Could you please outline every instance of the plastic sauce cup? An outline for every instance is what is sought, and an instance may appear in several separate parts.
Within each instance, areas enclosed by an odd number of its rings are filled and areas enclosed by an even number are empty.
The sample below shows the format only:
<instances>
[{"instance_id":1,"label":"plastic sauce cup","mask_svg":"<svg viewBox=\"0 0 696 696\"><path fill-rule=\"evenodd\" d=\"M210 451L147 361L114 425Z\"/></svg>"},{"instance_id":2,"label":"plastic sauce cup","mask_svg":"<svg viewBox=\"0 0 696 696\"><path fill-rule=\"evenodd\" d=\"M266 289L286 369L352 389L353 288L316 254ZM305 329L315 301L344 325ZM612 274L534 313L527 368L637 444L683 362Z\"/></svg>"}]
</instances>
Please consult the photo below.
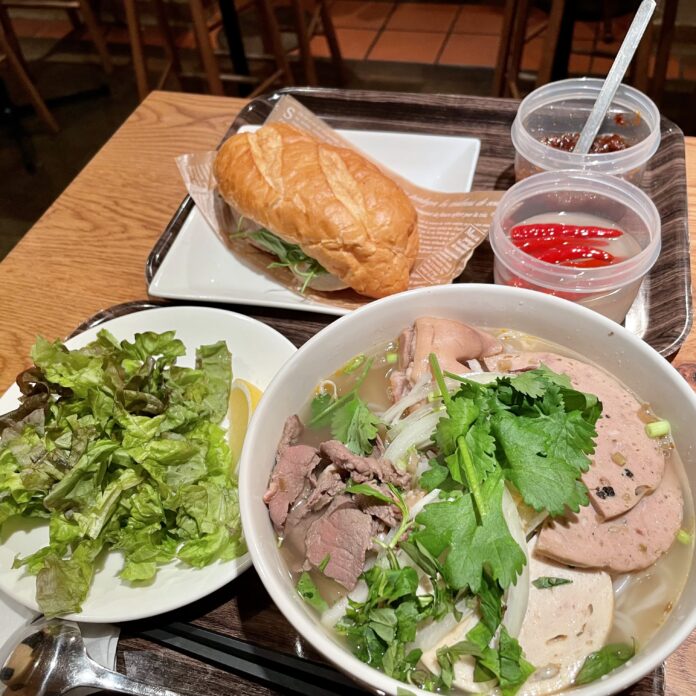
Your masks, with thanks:
<instances>
[{"instance_id":1,"label":"plastic sauce cup","mask_svg":"<svg viewBox=\"0 0 696 696\"><path fill-rule=\"evenodd\" d=\"M557 171L531 176L510 188L500 200L492 221L489 237L495 255L494 278L496 283L529 288L578 302L618 322L622 322L635 298L644 277L656 261L661 247L661 226L659 213L650 198L633 184L615 177L583 172ZM515 246L509 237L512 227L548 214L551 222L556 221L559 213L567 214L569 223L574 215L591 215L602 220L609 227L619 228L637 242L640 251L623 261L608 266L585 268L559 265L540 260Z\"/></svg>"},{"instance_id":2,"label":"plastic sauce cup","mask_svg":"<svg viewBox=\"0 0 696 696\"><path fill-rule=\"evenodd\" d=\"M624 85L620 86L598 134L620 134L631 144L626 149L614 152L580 155L554 148L541 142L541 138L581 132L604 81L592 78L575 78L550 83L533 91L521 103L511 129L511 137L516 150L515 174L518 181L536 173L553 170L582 170L617 176L639 184L647 163L656 151L660 142L660 115L655 103L637 89Z\"/></svg>"}]
</instances>

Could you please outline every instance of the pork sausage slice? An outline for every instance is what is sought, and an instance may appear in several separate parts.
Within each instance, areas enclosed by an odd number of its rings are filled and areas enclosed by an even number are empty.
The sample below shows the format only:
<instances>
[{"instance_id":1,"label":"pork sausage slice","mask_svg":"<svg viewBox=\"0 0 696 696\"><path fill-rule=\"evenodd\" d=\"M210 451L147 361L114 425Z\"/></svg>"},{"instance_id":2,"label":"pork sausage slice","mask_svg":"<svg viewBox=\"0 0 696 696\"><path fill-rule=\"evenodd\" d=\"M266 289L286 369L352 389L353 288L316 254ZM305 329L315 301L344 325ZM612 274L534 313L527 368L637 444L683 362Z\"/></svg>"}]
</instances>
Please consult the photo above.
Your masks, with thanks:
<instances>
[{"instance_id":1,"label":"pork sausage slice","mask_svg":"<svg viewBox=\"0 0 696 696\"><path fill-rule=\"evenodd\" d=\"M536 538L530 542L530 582L542 577L569 579L570 583L540 590L531 583L527 609L518 640L523 650L525 658L535 666L536 670L518 692L518 696L539 696L558 692L570 686L588 654L599 649L605 644L613 622L614 599L611 578L607 573L599 571L572 569L535 555Z\"/></svg>"},{"instance_id":2,"label":"pork sausage slice","mask_svg":"<svg viewBox=\"0 0 696 696\"><path fill-rule=\"evenodd\" d=\"M646 568L651 565L670 548L682 523L683 511L683 500L680 486L672 464L667 464L661 484L654 492L643 497L637 505L622 516L604 521L591 506L581 508L578 514L572 514L566 518L548 522L540 531L537 549L538 553L576 566L602 568L618 573L630 572Z\"/></svg>"}]
</instances>

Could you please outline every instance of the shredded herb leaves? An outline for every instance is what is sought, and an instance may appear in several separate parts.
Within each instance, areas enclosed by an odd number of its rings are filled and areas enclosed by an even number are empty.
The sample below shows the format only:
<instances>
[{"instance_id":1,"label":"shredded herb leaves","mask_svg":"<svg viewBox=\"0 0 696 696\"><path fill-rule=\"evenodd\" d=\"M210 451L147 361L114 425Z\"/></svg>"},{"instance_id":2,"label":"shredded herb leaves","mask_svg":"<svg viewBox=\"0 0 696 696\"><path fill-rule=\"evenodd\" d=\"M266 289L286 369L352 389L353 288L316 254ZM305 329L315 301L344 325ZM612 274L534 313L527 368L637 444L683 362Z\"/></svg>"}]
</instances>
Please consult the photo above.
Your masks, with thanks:
<instances>
[{"instance_id":1,"label":"shredded herb leaves","mask_svg":"<svg viewBox=\"0 0 696 696\"><path fill-rule=\"evenodd\" d=\"M575 678L574 685L582 685L590 683L600 678L606 674L621 666L635 655L635 643L630 645L622 643L616 643L607 645L597 651L590 654L586 659L582 667Z\"/></svg>"},{"instance_id":2,"label":"shredded herb leaves","mask_svg":"<svg viewBox=\"0 0 696 696\"><path fill-rule=\"evenodd\" d=\"M342 396L335 398L327 392L315 395L310 406L311 417L308 426L314 428L330 425L332 437L344 443L348 449L359 455L370 455L373 449L373 443L377 436L380 420L369 408L359 395L359 390L372 367L373 359L369 358L366 364L352 389Z\"/></svg>"},{"instance_id":3,"label":"shredded herb leaves","mask_svg":"<svg viewBox=\"0 0 696 696\"><path fill-rule=\"evenodd\" d=\"M79 612L89 589L99 555L107 549L121 550L125 561L119 577L128 582L151 581L159 565L177 559L194 568L233 558L243 552L236 483L230 477L231 456L221 424L227 412L231 375L231 356L224 341L197 349L195 369L177 366L175 361L187 351L174 332L137 334L133 342L117 340L103 329L92 344L70 352L60 343L38 338L32 350L34 379L45 386L48 396L37 408L5 428L0 439L0 525L13 516L49 519L49 545L29 556L15 559L14 567L23 567L36 577L38 606L48 616Z\"/></svg>"},{"instance_id":4,"label":"shredded herb leaves","mask_svg":"<svg viewBox=\"0 0 696 696\"><path fill-rule=\"evenodd\" d=\"M253 240L257 245L278 258L278 261L269 264L268 268L281 267L287 268L302 281L300 292L304 293L310 282L315 278L327 272L317 260L307 255L299 245L286 242L263 227L254 231L239 232L236 236L242 236Z\"/></svg>"},{"instance_id":5,"label":"shredded herb leaves","mask_svg":"<svg viewBox=\"0 0 696 696\"><path fill-rule=\"evenodd\" d=\"M542 576L532 581L532 584L538 589L549 589L567 584L572 584L572 580L566 578L545 576Z\"/></svg>"},{"instance_id":6,"label":"shredded herb leaves","mask_svg":"<svg viewBox=\"0 0 696 696\"><path fill-rule=\"evenodd\" d=\"M328 605L320 593L316 585L312 579L309 573L305 571L300 576L296 584L296 588L301 597L311 606L320 612L328 610Z\"/></svg>"},{"instance_id":7,"label":"shredded herb leaves","mask_svg":"<svg viewBox=\"0 0 696 696\"><path fill-rule=\"evenodd\" d=\"M595 424L602 410L596 397L573 390L568 378L543 367L482 385L450 374L462 383L459 389L450 395L435 354L429 359L445 412L432 436L437 454L419 480L422 489L442 491L439 499L426 505L413 520L408 520L408 510L399 491L392 486L388 495L367 484L349 486L346 490L395 504L402 513L402 524L386 548L383 560L362 574L369 595L363 603L349 600L348 609L336 627L360 659L402 681L431 690L447 690L453 685L456 662L466 655L474 657L476 681L495 680L504 696L513 696L534 671L517 641L502 624L504 592L516 581L525 564L525 554L510 533L502 508L506 486L514 486L528 505L556 516L588 504L587 490L579 478L590 465L588 456L594 452ZM408 649L419 625L427 620L438 621L451 613L459 621L463 604L478 611L480 620L461 642L437 650L440 673L435 675L419 666L421 651ZM333 432L350 414L358 390L370 367L369 362L351 392L336 399L324 393L313 400L311 425L331 425ZM534 584L550 587L567 582L558 578L539 578ZM429 591L419 590L418 568L429 577ZM616 661L616 651L601 659L603 665ZM368 452L355 437L352 444L362 455ZM398 550L406 554L410 563L399 562ZM364 428L368 442L372 430Z\"/></svg>"}]
</instances>

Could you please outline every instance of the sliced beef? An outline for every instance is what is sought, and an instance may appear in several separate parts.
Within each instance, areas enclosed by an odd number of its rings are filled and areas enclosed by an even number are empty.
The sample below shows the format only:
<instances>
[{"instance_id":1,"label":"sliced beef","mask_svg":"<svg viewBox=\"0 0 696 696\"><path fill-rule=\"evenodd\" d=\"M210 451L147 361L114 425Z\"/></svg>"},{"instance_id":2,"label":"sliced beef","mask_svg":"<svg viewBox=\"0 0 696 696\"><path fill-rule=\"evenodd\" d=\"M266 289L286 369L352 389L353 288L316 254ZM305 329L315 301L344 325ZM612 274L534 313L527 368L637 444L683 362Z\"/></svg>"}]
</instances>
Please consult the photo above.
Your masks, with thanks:
<instances>
[{"instance_id":1,"label":"sliced beef","mask_svg":"<svg viewBox=\"0 0 696 696\"><path fill-rule=\"evenodd\" d=\"M296 444L302 434L304 429L300 418L296 415L292 415L286 419L277 450L277 460L279 454L288 446Z\"/></svg>"},{"instance_id":2,"label":"sliced beef","mask_svg":"<svg viewBox=\"0 0 696 696\"><path fill-rule=\"evenodd\" d=\"M433 317L421 317L414 322L415 340L412 362L409 372L409 379L413 385L422 374L430 369L429 362L429 353L435 353L443 370L461 373L469 371L465 364L468 360L484 358L500 353L503 349L502 344L493 337L473 327L457 321Z\"/></svg>"},{"instance_id":3,"label":"sliced beef","mask_svg":"<svg viewBox=\"0 0 696 696\"><path fill-rule=\"evenodd\" d=\"M416 335L415 328L412 326L403 330L398 339L398 364L400 368L404 370L412 364L415 353L415 343Z\"/></svg>"},{"instance_id":4,"label":"sliced beef","mask_svg":"<svg viewBox=\"0 0 696 696\"><path fill-rule=\"evenodd\" d=\"M603 406L602 416L597 423L597 442L592 465L582 478L589 490L593 506L603 519L610 519L621 515L636 505L644 495L652 491L659 485L664 469L664 454L656 441L648 437L638 414L641 404L634 396L602 370L574 359L551 353L530 352L498 356L487 361L489 367L503 371L518 370L538 367L542 362L553 370L567 375L576 389L597 395Z\"/></svg>"},{"instance_id":5,"label":"sliced beef","mask_svg":"<svg viewBox=\"0 0 696 696\"><path fill-rule=\"evenodd\" d=\"M306 501L306 506L310 509L315 511L320 510L327 506L336 495L343 491L345 484L338 469L332 463L323 470L317 478L316 486L309 496Z\"/></svg>"},{"instance_id":6,"label":"sliced beef","mask_svg":"<svg viewBox=\"0 0 696 696\"><path fill-rule=\"evenodd\" d=\"M620 573L638 570L648 567L670 548L681 525L683 514L683 500L680 486L672 466L668 464L660 485L652 494L644 496L637 505L623 515L609 520L602 519L590 505L564 519L550 522L540 531L537 552L546 556L575 566L601 568Z\"/></svg>"},{"instance_id":7,"label":"sliced beef","mask_svg":"<svg viewBox=\"0 0 696 696\"><path fill-rule=\"evenodd\" d=\"M396 528L401 522L401 513L398 507L394 504L383 502L374 497L360 494L355 496L355 500L357 505L360 509L383 523L388 528ZM375 486L381 493L389 497L392 497L388 488L384 485L379 484Z\"/></svg>"},{"instance_id":8,"label":"sliced beef","mask_svg":"<svg viewBox=\"0 0 696 696\"><path fill-rule=\"evenodd\" d=\"M410 482L410 473L399 471L388 459L361 456L354 454L342 443L336 440L332 440L320 444L320 454L327 458L339 469L349 473L353 480L360 483L368 481L377 480L386 483L391 483L402 488L407 487Z\"/></svg>"},{"instance_id":9,"label":"sliced beef","mask_svg":"<svg viewBox=\"0 0 696 696\"><path fill-rule=\"evenodd\" d=\"M398 341L398 360L397 367L391 370L389 378L393 401L396 402L405 396L410 390L412 385L409 379L407 372L412 363L415 347L415 331L413 327L407 327L400 335Z\"/></svg>"},{"instance_id":10,"label":"sliced beef","mask_svg":"<svg viewBox=\"0 0 696 696\"><path fill-rule=\"evenodd\" d=\"M271 519L277 532L281 533L284 527L288 512L298 499L309 493L309 488L313 482L310 478L314 470L320 463L320 458L315 448L305 445L297 445L289 444L296 438L297 428L294 422L289 425L291 419L287 420L277 453L276 462L267 491L264 495L264 502L268 505Z\"/></svg>"},{"instance_id":11,"label":"sliced beef","mask_svg":"<svg viewBox=\"0 0 696 696\"><path fill-rule=\"evenodd\" d=\"M349 590L354 588L364 567L366 551L371 547L373 524L372 517L358 509L353 497L346 495L339 495L331 503L325 513L310 526L305 539L306 558L315 567L319 567L328 557L328 562L323 571L324 575L334 579Z\"/></svg>"},{"instance_id":12,"label":"sliced beef","mask_svg":"<svg viewBox=\"0 0 696 696\"><path fill-rule=\"evenodd\" d=\"M312 511L302 503L298 503L290 512L287 517L283 539L284 556L287 562L290 572L297 573L311 568L306 560L306 538L309 530L314 523L321 518L326 510Z\"/></svg>"}]
</instances>

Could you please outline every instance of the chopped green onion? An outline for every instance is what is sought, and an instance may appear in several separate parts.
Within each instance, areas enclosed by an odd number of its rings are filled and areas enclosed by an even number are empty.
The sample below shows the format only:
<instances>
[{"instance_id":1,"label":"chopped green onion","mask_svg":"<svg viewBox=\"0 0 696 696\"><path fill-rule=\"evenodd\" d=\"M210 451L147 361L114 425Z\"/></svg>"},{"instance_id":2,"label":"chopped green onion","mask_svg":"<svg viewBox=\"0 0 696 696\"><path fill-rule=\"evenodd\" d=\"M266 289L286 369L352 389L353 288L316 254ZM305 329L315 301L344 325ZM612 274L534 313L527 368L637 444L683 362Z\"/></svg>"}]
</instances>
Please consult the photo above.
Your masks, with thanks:
<instances>
[{"instance_id":1,"label":"chopped green onion","mask_svg":"<svg viewBox=\"0 0 696 696\"><path fill-rule=\"evenodd\" d=\"M646 424L645 431L650 438L658 438L666 436L670 434L670 423L665 420L658 421Z\"/></svg>"},{"instance_id":2,"label":"chopped green onion","mask_svg":"<svg viewBox=\"0 0 696 696\"><path fill-rule=\"evenodd\" d=\"M398 354L395 352L389 352L385 355L385 359L387 363L388 364L396 364L398 360Z\"/></svg>"},{"instance_id":3,"label":"chopped green onion","mask_svg":"<svg viewBox=\"0 0 696 696\"><path fill-rule=\"evenodd\" d=\"M427 396L427 401L430 403L441 399L441 396L439 392L429 392Z\"/></svg>"},{"instance_id":4,"label":"chopped green onion","mask_svg":"<svg viewBox=\"0 0 696 696\"><path fill-rule=\"evenodd\" d=\"M342 369L343 374L349 374L353 372L361 366L365 362L366 358L365 354L361 354L356 356L347 362Z\"/></svg>"},{"instance_id":5,"label":"chopped green onion","mask_svg":"<svg viewBox=\"0 0 696 696\"><path fill-rule=\"evenodd\" d=\"M689 545L692 541L693 535L683 529L680 529L676 536L677 541L685 545Z\"/></svg>"}]
</instances>

